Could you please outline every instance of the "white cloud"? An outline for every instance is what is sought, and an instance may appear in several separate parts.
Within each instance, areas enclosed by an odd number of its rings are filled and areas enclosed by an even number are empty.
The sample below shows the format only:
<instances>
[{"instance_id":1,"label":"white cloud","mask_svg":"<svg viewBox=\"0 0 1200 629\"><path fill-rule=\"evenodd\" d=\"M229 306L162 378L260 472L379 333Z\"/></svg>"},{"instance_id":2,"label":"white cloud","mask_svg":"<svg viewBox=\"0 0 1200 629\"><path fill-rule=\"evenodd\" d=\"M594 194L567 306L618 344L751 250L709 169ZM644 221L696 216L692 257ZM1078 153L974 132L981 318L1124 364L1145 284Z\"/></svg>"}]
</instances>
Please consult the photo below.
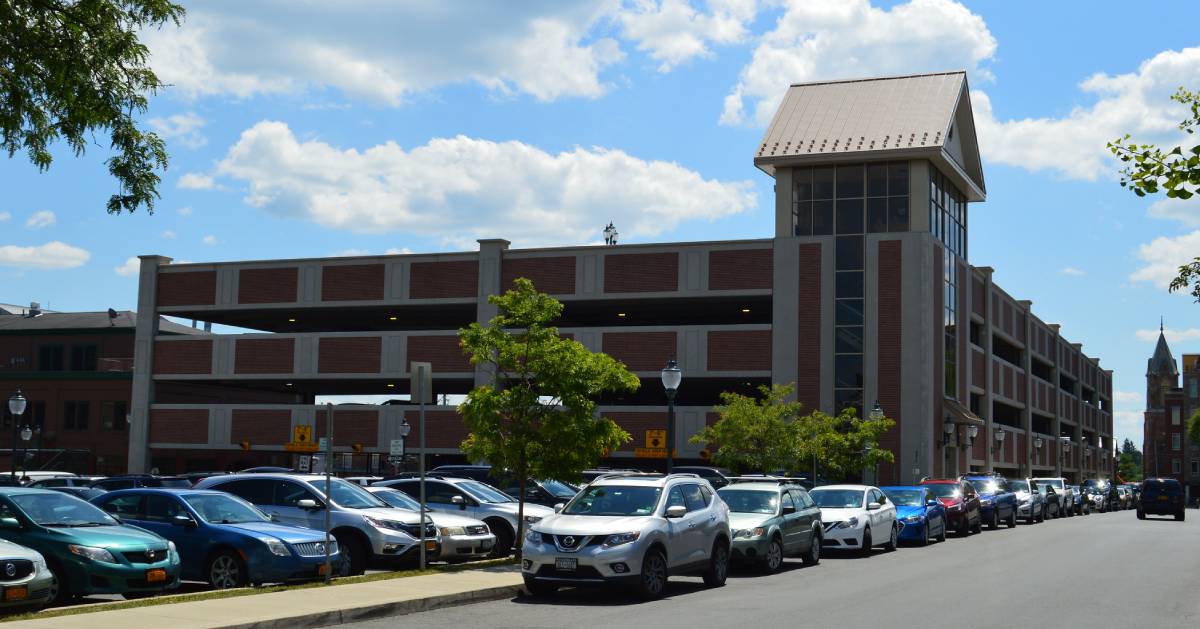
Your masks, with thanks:
<instances>
[{"instance_id":1,"label":"white cloud","mask_svg":"<svg viewBox=\"0 0 1200 629\"><path fill-rule=\"evenodd\" d=\"M637 48L648 53L650 57L660 62L659 71L665 72L694 57L712 57L709 44L734 44L745 40L749 34L746 26L754 18L756 10L755 0L709 0L707 4L712 13L701 12L685 0L636 0L616 18L622 26L624 36L637 42Z\"/></svg>"},{"instance_id":2,"label":"white cloud","mask_svg":"<svg viewBox=\"0 0 1200 629\"><path fill-rule=\"evenodd\" d=\"M971 94L981 149L988 160L1020 167L1030 171L1049 170L1063 177L1091 180L1101 176L1113 177L1119 168L1106 149L1106 143L1129 132L1138 142L1176 143L1182 135L1176 126L1185 116L1183 107L1169 100L1170 95L1181 85L1192 85L1200 74L1200 48L1189 48L1178 51L1164 51L1141 63L1136 72L1113 75L1098 73L1079 83L1082 92L1095 100L1091 105L1075 107L1064 116L999 121L986 94L977 91Z\"/></svg>"},{"instance_id":3,"label":"white cloud","mask_svg":"<svg viewBox=\"0 0 1200 629\"><path fill-rule=\"evenodd\" d=\"M390 248L385 251L385 255L409 255L413 253L413 250L407 247L400 248Z\"/></svg>"},{"instance_id":4,"label":"white cloud","mask_svg":"<svg viewBox=\"0 0 1200 629\"><path fill-rule=\"evenodd\" d=\"M330 252L329 257L353 257L368 256L372 255L371 251L364 249L353 248L331 253Z\"/></svg>"},{"instance_id":5,"label":"white cloud","mask_svg":"<svg viewBox=\"0 0 1200 629\"><path fill-rule=\"evenodd\" d=\"M1071 276L1082 276L1086 274L1086 272L1080 269L1073 267L1068 266L1063 268L1060 272L1064 275Z\"/></svg>"},{"instance_id":6,"label":"white cloud","mask_svg":"<svg viewBox=\"0 0 1200 629\"><path fill-rule=\"evenodd\" d=\"M54 212L47 210L40 210L33 213L25 222L26 227L32 229L38 229L53 226L56 222L56 216Z\"/></svg>"},{"instance_id":7,"label":"white cloud","mask_svg":"<svg viewBox=\"0 0 1200 629\"><path fill-rule=\"evenodd\" d=\"M163 118L151 118L147 121L150 127L159 135L168 140L175 139L184 147L192 149L198 148L207 144L207 139L200 131L205 124L205 120L193 112L188 112L181 114L176 114Z\"/></svg>"},{"instance_id":8,"label":"white cloud","mask_svg":"<svg viewBox=\"0 0 1200 629\"><path fill-rule=\"evenodd\" d=\"M183 216L191 216L193 213L193 209L190 207L183 207L178 210L179 214Z\"/></svg>"},{"instance_id":9,"label":"white cloud","mask_svg":"<svg viewBox=\"0 0 1200 629\"><path fill-rule=\"evenodd\" d=\"M1125 438L1131 439L1140 450L1142 443L1144 416L1143 412L1138 410L1131 410L1129 411L1113 411L1113 427L1115 438L1118 444L1122 443Z\"/></svg>"},{"instance_id":10,"label":"white cloud","mask_svg":"<svg viewBox=\"0 0 1200 629\"><path fill-rule=\"evenodd\" d=\"M218 244L218 240L215 235L205 235L201 240L203 244L211 246Z\"/></svg>"},{"instance_id":11,"label":"white cloud","mask_svg":"<svg viewBox=\"0 0 1200 629\"><path fill-rule=\"evenodd\" d=\"M136 257L128 257L122 265L114 267L114 272L118 275L126 277L137 275L140 271L141 265L140 259Z\"/></svg>"},{"instance_id":12,"label":"white cloud","mask_svg":"<svg viewBox=\"0 0 1200 629\"><path fill-rule=\"evenodd\" d=\"M1193 260L1200 251L1200 229L1177 237L1159 237L1148 243L1139 246L1136 255L1141 259L1143 266L1132 273L1129 278L1135 282L1149 282L1161 289L1166 289L1177 274L1180 266Z\"/></svg>"},{"instance_id":13,"label":"white cloud","mask_svg":"<svg viewBox=\"0 0 1200 629\"><path fill-rule=\"evenodd\" d=\"M23 269L48 270L56 270L76 268L86 263L90 257L90 253L86 250L57 241L53 241L37 246L24 246L8 245L0 246L0 266L5 266Z\"/></svg>"},{"instance_id":14,"label":"white cloud","mask_svg":"<svg viewBox=\"0 0 1200 629\"><path fill-rule=\"evenodd\" d=\"M1200 339L1200 329L1196 328L1179 329L1165 328L1161 331L1169 342L1191 341ZM1153 342L1157 340L1160 332L1158 329L1143 329L1135 331L1135 336L1140 340L1148 342Z\"/></svg>"},{"instance_id":15,"label":"white cloud","mask_svg":"<svg viewBox=\"0 0 1200 629\"><path fill-rule=\"evenodd\" d=\"M12 216L10 212L4 211L0 213L0 222L2 222L10 220Z\"/></svg>"},{"instance_id":16,"label":"white cloud","mask_svg":"<svg viewBox=\"0 0 1200 629\"><path fill-rule=\"evenodd\" d=\"M211 176L200 173L189 172L182 175L178 180L177 187L184 189L208 190L217 188L214 180Z\"/></svg>"},{"instance_id":17,"label":"white cloud","mask_svg":"<svg viewBox=\"0 0 1200 629\"><path fill-rule=\"evenodd\" d=\"M298 3L281 0L248 3L204 3L189 7L186 23L179 29L146 30L141 34L151 51L151 65L170 89L187 96L230 94L238 97L334 88L346 96L395 106L417 93L449 84L476 83L501 93L521 92L547 102L562 97L598 97L607 90L599 72L623 57L615 40L593 34L615 10L614 2L478 3Z\"/></svg>"},{"instance_id":18,"label":"white cloud","mask_svg":"<svg viewBox=\"0 0 1200 629\"><path fill-rule=\"evenodd\" d=\"M1147 209L1147 213L1150 217L1168 220L1173 220L1191 227L1200 227L1200 196L1195 196L1187 200L1174 199L1163 197L1156 201Z\"/></svg>"},{"instance_id":19,"label":"white cloud","mask_svg":"<svg viewBox=\"0 0 1200 629\"><path fill-rule=\"evenodd\" d=\"M1144 394L1126 391L1113 391L1113 400L1116 405L1122 405L1141 404L1144 400Z\"/></svg>"},{"instance_id":20,"label":"white cloud","mask_svg":"<svg viewBox=\"0 0 1200 629\"><path fill-rule=\"evenodd\" d=\"M982 18L956 2L949 0L910 0L886 10L871 6L868 0L787 0L785 11L772 30L763 35L749 63L743 68L738 84L726 98L721 119L722 124L739 124L746 121L762 126L767 125L790 83L827 79L900 74L964 68L975 78L987 78L991 75L980 65L994 56L997 44Z\"/></svg>"},{"instance_id":21,"label":"white cloud","mask_svg":"<svg viewBox=\"0 0 1200 629\"><path fill-rule=\"evenodd\" d=\"M175 239L177 236L176 232L169 230L165 230L162 234L163 239Z\"/></svg>"},{"instance_id":22,"label":"white cloud","mask_svg":"<svg viewBox=\"0 0 1200 629\"><path fill-rule=\"evenodd\" d=\"M264 121L245 131L216 167L220 174L249 183L245 202L278 214L302 217L328 227L367 233L398 231L436 237L457 247L471 247L477 238L507 237L521 246L592 242L605 221L614 220L627 242L656 236L686 220L712 220L754 208L756 200L752 182L706 180L699 174L674 163L641 160L618 150L594 147L553 154L520 142L494 142L461 136L433 140L408 151L390 141L364 150L343 149L318 141L299 141L285 123Z\"/></svg>"}]
</instances>

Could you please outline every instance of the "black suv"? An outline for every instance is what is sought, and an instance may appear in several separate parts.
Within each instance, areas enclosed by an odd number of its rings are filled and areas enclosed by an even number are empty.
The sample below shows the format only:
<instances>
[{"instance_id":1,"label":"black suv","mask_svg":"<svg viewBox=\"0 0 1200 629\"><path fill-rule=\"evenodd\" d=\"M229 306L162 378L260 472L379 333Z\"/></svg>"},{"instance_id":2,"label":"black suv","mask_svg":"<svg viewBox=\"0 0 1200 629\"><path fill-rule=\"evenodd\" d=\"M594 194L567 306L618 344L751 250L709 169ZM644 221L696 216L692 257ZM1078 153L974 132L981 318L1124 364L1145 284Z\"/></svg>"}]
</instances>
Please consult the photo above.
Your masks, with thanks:
<instances>
[{"instance_id":1,"label":"black suv","mask_svg":"<svg viewBox=\"0 0 1200 629\"><path fill-rule=\"evenodd\" d=\"M121 489L148 488L188 489L192 487L191 480L181 477L130 474L105 478L91 483L90 487L104 491L113 491Z\"/></svg>"},{"instance_id":2,"label":"black suv","mask_svg":"<svg viewBox=\"0 0 1200 629\"><path fill-rule=\"evenodd\" d=\"M1141 497L1137 510L1137 517L1144 520L1147 514L1158 515L1173 515L1177 521L1183 521L1185 517L1184 492L1182 487L1178 480L1169 478L1148 478L1141 483Z\"/></svg>"}]
</instances>

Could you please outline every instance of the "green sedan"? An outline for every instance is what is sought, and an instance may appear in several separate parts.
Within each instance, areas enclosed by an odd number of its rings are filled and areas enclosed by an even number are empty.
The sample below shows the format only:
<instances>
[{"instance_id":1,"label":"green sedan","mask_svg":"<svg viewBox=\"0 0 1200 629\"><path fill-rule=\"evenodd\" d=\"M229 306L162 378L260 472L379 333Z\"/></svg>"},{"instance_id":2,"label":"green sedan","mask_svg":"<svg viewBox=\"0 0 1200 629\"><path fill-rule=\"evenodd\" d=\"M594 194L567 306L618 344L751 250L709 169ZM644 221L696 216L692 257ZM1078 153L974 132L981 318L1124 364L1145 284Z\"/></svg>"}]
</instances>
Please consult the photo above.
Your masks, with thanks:
<instances>
[{"instance_id":1,"label":"green sedan","mask_svg":"<svg viewBox=\"0 0 1200 629\"><path fill-rule=\"evenodd\" d=\"M731 551L735 560L757 563L766 572L776 572L782 568L784 558L788 556L800 556L805 566L819 563L822 534L820 511L803 487L783 479L772 479L768 477L750 477L754 480L731 479L732 483L718 490L718 494L729 507L730 528L733 539Z\"/></svg>"},{"instance_id":2,"label":"green sedan","mask_svg":"<svg viewBox=\"0 0 1200 629\"><path fill-rule=\"evenodd\" d=\"M54 578L50 600L61 602L80 595L120 593L128 597L159 592L178 587L180 580L180 558L173 544L159 536L140 528L123 524L88 502L57 491L14 487L0 487L0 538L34 549L43 555Z\"/></svg>"}]
</instances>

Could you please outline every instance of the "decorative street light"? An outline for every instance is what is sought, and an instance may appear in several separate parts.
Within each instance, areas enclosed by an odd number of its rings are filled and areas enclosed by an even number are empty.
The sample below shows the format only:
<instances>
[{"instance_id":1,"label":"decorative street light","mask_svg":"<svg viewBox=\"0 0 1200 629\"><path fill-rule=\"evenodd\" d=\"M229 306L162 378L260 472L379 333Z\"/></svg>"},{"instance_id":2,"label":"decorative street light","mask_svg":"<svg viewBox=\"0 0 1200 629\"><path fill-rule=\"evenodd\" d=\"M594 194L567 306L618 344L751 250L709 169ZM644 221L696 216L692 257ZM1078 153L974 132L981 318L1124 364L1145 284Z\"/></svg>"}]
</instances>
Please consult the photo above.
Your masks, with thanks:
<instances>
[{"instance_id":1,"label":"decorative street light","mask_svg":"<svg viewBox=\"0 0 1200 629\"><path fill-rule=\"evenodd\" d=\"M883 419L885 415L883 409L880 404L878 400L876 400L874 406L871 410L869 414L869 418L876 421Z\"/></svg>"},{"instance_id":2,"label":"decorative street light","mask_svg":"<svg viewBox=\"0 0 1200 629\"><path fill-rule=\"evenodd\" d=\"M406 440L411 432L412 427L402 416L400 425L398 427L398 432L402 441L405 445L405 447L401 449L406 453ZM401 456L400 461L399 461L402 471L407 471L407 466L406 462L407 458L406 454Z\"/></svg>"},{"instance_id":3,"label":"decorative street light","mask_svg":"<svg viewBox=\"0 0 1200 629\"><path fill-rule=\"evenodd\" d=\"M946 419L943 425L943 440L942 442L944 446L949 445L952 436L955 430L955 425L953 421L949 419Z\"/></svg>"},{"instance_id":4,"label":"decorative street light","mask_svg":"<svg viewBox=\"0 0 1200 629\"><path fill-rule=\"evenodd\" d=\"M611 221L610 222L603 231L606 246L607 245L616 245L619 233L618 232Z\"/></svg>"},{"instance_id":5,"label":"decorative street light","mask_svg":"<svg viewBox=\"0 0 1200 629\"><path fill-rule=\"evenodd\" d=\"M674 403L677 391L682 379L682 371L678 366L676 361L673 357L661 371L661 377L668 403L667 431L666 444L667 449L666 456L666 471L669 475L673 469L674 423Z\"/></svg>"},{"instance_id":6,"label":"decorative street light","mask_svg":"<svg viewBox=\"0 0 1200 629\"><path fill-rule=\"evenodd\" d=\"M998 452L1002 450L1004 441L1006 436L1006 430L996 428L994 431L994 437L995 445L992 452Z\"/></svg>"},{"instance_id":7,"label":"decorative street light","mask_svg":"<svg viewBox=\"0 0 1200 629\"><path fill-rule=\"evenodd\" d=\"M968 436L969 440L968 442L968 446L973 446L976 437L978 433L978 427L975 425L970 425L968 428Z\"/></svg>"},{"instance_id":8,"label":"decorative street light","mask_svg":"<svg viewBox=\"0 0 1200 629\"><path fill-rule=\"evenodd\" d=\"M25 411L27 406L27 401L19 389L8 399L8 409L13 418L13 432L11 462L11 473L13 478L16 479L16 445L18 434L18 427L21 417Z\"/></svg>"}]
</instances>

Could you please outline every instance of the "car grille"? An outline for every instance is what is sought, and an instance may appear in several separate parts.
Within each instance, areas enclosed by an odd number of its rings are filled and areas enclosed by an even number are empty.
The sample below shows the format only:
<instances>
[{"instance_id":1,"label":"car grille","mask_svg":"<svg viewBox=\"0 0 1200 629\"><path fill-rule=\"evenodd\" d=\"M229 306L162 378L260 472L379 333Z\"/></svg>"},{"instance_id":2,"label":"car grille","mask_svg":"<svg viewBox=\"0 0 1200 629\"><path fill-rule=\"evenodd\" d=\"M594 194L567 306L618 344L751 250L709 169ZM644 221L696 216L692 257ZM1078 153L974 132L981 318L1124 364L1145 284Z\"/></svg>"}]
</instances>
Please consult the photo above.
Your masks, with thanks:
<instances>
[{"instance_id":1,"label":"car grille","mask_svg":"<svg viewBox=\"0 0 1200 629\"><path fill-rule=\"evenodd\" d=\"M404 524L400 526L405 532L415 538L420 537L420 527L416 524ZM426 524L425 537L428 538L433 538L437 536L437 528L432 524Z\"/></svg>"},{"instance_id":2,"label":"car grille","mask_svg":"<svg viewBox=\"0 0 1200 629\"><path fill-rule=\"evenodd\" d=\"M325 542L308 542L304 543L293 544L297 554L303 557L311 557L324 556L325 552ZM329 552L331 555L338 552L337 541L331 541L329 545Z\"/></svg>"},{"instance_id":3,"label":"car grille","mask_svg":"<svg viewBox=\"0 0 1200 629\"><path fill-rule=\"evenodd\" d=\"M485 535L490 533L489 527L485 524L486 525L470 526L466 527L467 535Z\"/></svg>"},{"instance_id":4,"label":"car grille","mask_svg":"<svg viewBox=\"0 0 1200 629\"><path fill-rule=\"evenodd\" d=\"M33 571L33 565L32 561L23 559L6 559L0 561L0 581L4 581L21 579L30 575Z\"/></svg>"},{"instance_id":5,"label":"car grille","mask_svg":"<svg viewBox=\"0 0 1200 629\"><path fill-rule=\"evenodd\" d=\"M581 548L592 545L594 541L602 542L605 536L564 535L553 535L553 542L558 550L565 552L576 552Z\"/></svg>"},{"instance_id":6,"label":"car grille","mask_svg":"<svg viewBox=\"0 0 1200 629\"><path fill-rule=\"evenodd\" d=\"M825 532L829 532L833 530L838 527L841 523L840 521L835 521L833 522L826 522L823 524Z\"/></svg>"},{"instance_id":7,"label":"car grille","mask_svg":"<svg viewBox=\"0 0 1200 629\"><path fill-rule=\"evenodd\" d=\"M163 561L167 558L168 552L166 548L160 549L153 549L145 551L126 552L120 553L131 563L151 564Z\"/></svg>"}]
</instances>

